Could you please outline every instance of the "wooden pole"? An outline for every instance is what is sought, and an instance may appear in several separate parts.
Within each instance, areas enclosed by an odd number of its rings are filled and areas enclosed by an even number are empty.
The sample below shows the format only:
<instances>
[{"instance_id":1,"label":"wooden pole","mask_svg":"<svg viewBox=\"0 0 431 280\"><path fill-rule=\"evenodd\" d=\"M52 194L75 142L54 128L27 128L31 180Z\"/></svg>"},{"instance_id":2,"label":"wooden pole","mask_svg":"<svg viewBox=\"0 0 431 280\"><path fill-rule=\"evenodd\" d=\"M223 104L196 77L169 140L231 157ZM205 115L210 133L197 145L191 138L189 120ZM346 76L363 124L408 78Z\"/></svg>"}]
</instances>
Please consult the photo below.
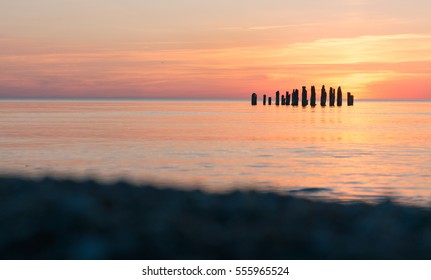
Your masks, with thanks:
<instances>
[{"instance_id":1,"label":"wooden pole","mask_svg":"<svg viewBox=\"0 0 431 280\"><path fill-rule=\"evenodd\" d=\"M303 86L302 89L302 106L304 107L308 105L307 90L305 86Z\"/></svg>"},{"instance_id":2,"label":"wooden pole","mask_svg":"<svg viewBox=\"0 0 431 280\"><path fill-rule=\"evenodd\" d=\"M310 105L313 107L317 106L316 105L316 93L314 85L313 87L312 85L311 90Z\"/></svg>"},{"instance_id":3,"label":"wooden pole","mask_svg":"<svg viewBox=\"0 0 431 280\"><path fill-rule=\"evenodd\" d=\"M323 84L321 91L321 106L324 106L322 107L326 106L327 96L326 90L324 85Z\"/></svg>"},{"instance_id":4,"label":"wooden pole","mask_svg":"<svg viewBox=\"0 0 431 280\"><path fill-rule=\"evenodd\" d=\"M342 92L341 87L338 87L337 94L337 106L342 106L343 101L342 98Z\"/></svg>"}]
</instances>

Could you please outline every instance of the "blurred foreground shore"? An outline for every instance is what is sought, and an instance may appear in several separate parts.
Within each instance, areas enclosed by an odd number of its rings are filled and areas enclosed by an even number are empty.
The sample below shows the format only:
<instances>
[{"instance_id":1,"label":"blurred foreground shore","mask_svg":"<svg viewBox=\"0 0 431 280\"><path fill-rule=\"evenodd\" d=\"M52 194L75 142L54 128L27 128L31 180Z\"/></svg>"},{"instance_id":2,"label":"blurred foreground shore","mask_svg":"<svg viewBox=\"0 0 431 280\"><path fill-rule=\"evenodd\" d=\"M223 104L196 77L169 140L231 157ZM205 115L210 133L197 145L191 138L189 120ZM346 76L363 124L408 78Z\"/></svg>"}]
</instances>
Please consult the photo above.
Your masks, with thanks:
<instances>
[{"instance_id":1,"label":"blurred foreground shore","mask_svg":"<svg viewBox=\"0 0 431 280\"><path fill-rule=\"evenodd\" d=\"M313 201L296 197L254 192L233 192L229 194L210 194L199 191L186 191L123 183L107 185L91 181L77 181L53 179L26 179L3 177L0 181L0 259L7 259L431 259L431 209L401 206L388 202L372 205L359 203L347 205L336 203Z\"/></svg>"}]
</instances>

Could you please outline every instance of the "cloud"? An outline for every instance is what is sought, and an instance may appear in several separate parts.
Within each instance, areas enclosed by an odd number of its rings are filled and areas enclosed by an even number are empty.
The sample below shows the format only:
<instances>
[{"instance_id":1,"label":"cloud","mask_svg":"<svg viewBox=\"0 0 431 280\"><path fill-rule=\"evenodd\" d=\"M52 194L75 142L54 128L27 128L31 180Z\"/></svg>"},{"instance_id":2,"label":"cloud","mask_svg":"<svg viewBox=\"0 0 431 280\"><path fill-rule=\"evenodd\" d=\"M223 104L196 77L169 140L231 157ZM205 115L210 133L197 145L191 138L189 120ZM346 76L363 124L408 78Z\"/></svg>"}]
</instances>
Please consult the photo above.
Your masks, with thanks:
<instances>
[{"instance_id":1,"label":"cloud","mask_svg":"<svg viewBox=\"0 0 431 280\"><path fill-rule=\"evenodd\" d=\"M294 58L300 63L309 63L313 64L326 63L350 63L373 62L397 62L416 61L431 60L431 35L425 34L396 34L392 35L364 36L349 38L338 38L322 39L310 42L289 44L281 54Z\"/></svg>"},{"instance_id":2,"label":"cloud","mask_svg":"<svg viewBox=\"0 0 431 280\"><path fill-rule=\"evenodd\" d=\"M366 92L369 85L393 80L406 74L413 78L429 74L431 67L431 35L423 34L393 34L391 35L365 36L346 38L331 38L288 44L278 44L255 47L176 48L159 50L155 49L141 49L138 44L132 51L129 46L124 48L91 50L71 49L62 52L57 49L47 53L34 53L18 46L19 52L14 54L0 53L0 84L5 88L16 88L15 92L22 94L24 89L30 92L46 92L74 95L82 95L86 92L107 92L111 95L133 92L138 95L147 96L148 92L165 96L206 93L225 91L238 96L253 88L266 90L284 87L296 87L311 83L317 84L344 85L358 93Z\"/></svg>"},{"instance_id":3,"label":"cloud","mask_svg":"<svg viewBox=\"0 0 431 280\"><path fill-rule=\"evenodd\" d=\"M277 25L269 25L255 26L245 27L239 26L221 27L217 29L220 30L225 30L229 31L229 30L233 31L242 30L263 31L264 31L276 29L285 29L298 27L309 26L315 26L320 24L312 23L304 23L302 24L297 24Z\"/></svg>"}]
</instances>

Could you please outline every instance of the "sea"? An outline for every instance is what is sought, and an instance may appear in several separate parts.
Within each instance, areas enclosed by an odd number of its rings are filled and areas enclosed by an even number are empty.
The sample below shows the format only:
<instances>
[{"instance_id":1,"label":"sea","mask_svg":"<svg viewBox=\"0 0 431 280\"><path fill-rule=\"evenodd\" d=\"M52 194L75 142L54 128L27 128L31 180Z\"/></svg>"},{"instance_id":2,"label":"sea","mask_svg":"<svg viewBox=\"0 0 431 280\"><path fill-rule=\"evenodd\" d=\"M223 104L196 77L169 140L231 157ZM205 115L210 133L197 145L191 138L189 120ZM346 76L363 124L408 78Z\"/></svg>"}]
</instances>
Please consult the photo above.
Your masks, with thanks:
<instances>
[{"instance_id":1,"label":"sea","mask_svg":"<svg viewBox=\"0 0 431 280\"><path fill-rule=\"evenodd\" d=\"M301 196L345 203L360 202L376 203L388 199L410 205L431 206L431 101L373 101L357 100L354 106L330 107L304 107L251 105L249 100L0 100L0 174L10 176L40 177L49 176L82 180L90 178L104 182L124 180L134 183L156 183L161 187L192 189L221 193L243 190Z\"/></svg>"}]
</instances>

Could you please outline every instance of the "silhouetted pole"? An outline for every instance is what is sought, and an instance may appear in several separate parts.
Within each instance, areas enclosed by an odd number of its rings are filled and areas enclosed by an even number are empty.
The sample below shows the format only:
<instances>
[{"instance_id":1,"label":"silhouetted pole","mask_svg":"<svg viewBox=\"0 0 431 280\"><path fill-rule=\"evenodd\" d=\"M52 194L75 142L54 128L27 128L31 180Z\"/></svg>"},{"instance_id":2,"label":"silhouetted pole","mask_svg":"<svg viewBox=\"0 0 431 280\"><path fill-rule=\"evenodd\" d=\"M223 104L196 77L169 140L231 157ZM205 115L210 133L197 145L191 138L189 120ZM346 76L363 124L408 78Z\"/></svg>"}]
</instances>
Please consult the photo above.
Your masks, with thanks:
<instances>
[{"instance_id":1,"label":"silhouetted pole","mask_svg":"<svg viewBox=\"0 0 431 280\"><path fill-rule=\"evenodd\" d=\"M303 86L302 89L302 106L304 107L308 105L307 91L305 86Z\"/></svg>"},{"instance_id":2,"label":"silhouetted pole","mask_svg":"<svg viewBox=\"0 0 431 280\"><path fill-rule=\"evenodd\" d=\"M286 92L286 105L289 106L291 101L289 100L291 100L291 96L287 90Z\"/></svg>"},{"instance_id":3,"label":"silhouetted pole","mask_svg":"<svg viewBox=\"0 0 431 280\"><path fill-rule=\"evenodd\" d=\"M251 105L253 106L257 105L257 94L255 93L254 92L251 96Z\"/></svg>"},{"instance_id":4,"label":"silhouetted pole","mask_svg":"<svg viewBox=\"0 0 431 280\"><path fill-rule=\"evenodd\" d=\"M310 104L312 107L316 106L316 93L315 88L313 85L311 88L311 93Z\"/></svg>"},{"instance_id":5,"label":"silhouetted pole","mask_svg":"<svg viewBox=\"0 0 431 280\"><path fill-rule=\"evenodd\" d=\"M294 89L290 95L288 90L285 95L281 95L281 100L280 99L280 93L278 90L276 93L276 105L280 105L280 100L282 105L291 106L298 106L299 102L299 89ZM337 106L342 106L343 100L343 96L341 87L338 87L336 96L335 88L330 87L329 92L329 102L331 107L335 106L335 101L337 102ZM326 106L327 99L328 95L325 88L325 85L323 85L321 90L321 94L320 101L321 106ZM306 86L302 86L302 106L304 107L309 105ZM315 86L311 86L311 91L310 104L312 107L316 106L316 93ZM354 106L354 96L349 91L347 94L347 106ZM251 106L257 106L258 97L256 93L251 94ZM272 98L264 94L263 97L263 105L267 105L267 99L268 101L268 105L272 105Z\"/></svg>"},{"instance_id":6,"label":"silhouetted pole","mask_svg":"<svg viewBox=\"0 0 431 280\"><path fill-rule=\"evenodd\" d=\"M354 97L350 92L346 93L348 94L348 106L353 106L354 104Z\"/></svg>"},{"instance_id":7,"label":"silhouetted pole","mask_svg":"<svg viewBox=\"0 0 431 280\"><path fill-rule=\"evenodd\" d=\"M330 105L331 107L335 106L335 88L334 90L331 86L330 91Z\"/></svg>"},{"instance_id":8,"label":"silhouetted pole","mask_svg":"<svg viewBox=\"0 0 431 280\"><path fill-rule=\"evenodd\" d=\"M333 97L334 101L333 100L334 105L332 106L335 106L336 97L336 93L335 88L332 89L333 93Z\"/></svg>"},{"instance_id":9,"label":"silhouetted pole","mask_svg":"<svg viewBox=\"0 0 431 280\"><path fill-rule=\"evenodd\" d=\"M323 84L321 91L321 106L324 106L322 107L326 106L327 95L326 90L324 85Z\"/></svg>"},{"instance_id":10,"label":"silhouetted pole","mask_svg":"<svg viewBox=\"0 0 431 280\"><path fill-rule=\"evenodd\" d=\"M294 89L296 90L293 90L292 97L292 106L298 106L299 100L299 93L298 89Z\"/></svg>"},{"instance_id":11,"label":"silhouetted pole","mask_svg":"<svg viewBox=\"0 0 431 280\"><path fill-rule=\"evenodd\" d=\"M341 87L338 87L337 92L337 106L342 106L342 92Z\"/></svg>"},{"instance_id":12,"label":"silhouetted pole","mask_svg":"<svg viewBox=\"0 0 431 280\"><path fill-rule=\"evenodd\" d=\"M295 106L295 91L293 88L291 96L291 105L294 106Z\"/></svg>"}]
</instances>

